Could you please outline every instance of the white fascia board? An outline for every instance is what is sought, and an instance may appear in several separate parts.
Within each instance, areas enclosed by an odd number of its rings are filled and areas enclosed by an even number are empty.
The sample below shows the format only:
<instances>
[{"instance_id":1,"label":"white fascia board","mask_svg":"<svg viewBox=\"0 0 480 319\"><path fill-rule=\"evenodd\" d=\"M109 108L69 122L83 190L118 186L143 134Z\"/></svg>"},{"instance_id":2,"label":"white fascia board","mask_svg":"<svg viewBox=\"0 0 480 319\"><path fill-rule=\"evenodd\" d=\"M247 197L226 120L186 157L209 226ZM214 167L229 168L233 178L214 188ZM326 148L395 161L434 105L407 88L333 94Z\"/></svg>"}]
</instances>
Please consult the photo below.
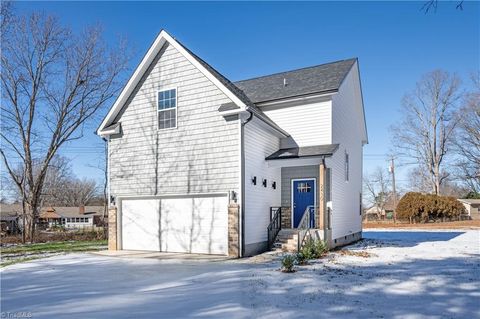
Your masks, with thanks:
<instances>
[{"instance_id":1,"label":"white fascia board","mask_svg":"<svg viewBox=\"0 0 480 319\"><path fill-rule=\"evenodd\" d=\"M226 116L237 115L247 114L249 112L245 109L247 108L240 108L242 109L238 109L232 110L219 112L222 116Z\"/></svg>"},{"instance_id":2,"label":"white fascia board","mask_svg":"<svg viewBox=\"0 0 480 319\"><path fill-rule=\"evenodd\" d=\"M145 55L141 62L113 105L97 130L97 134L101 136L104 128L113 122L115 118L119 113L127 100L146 71L165 43L166 41L177 50L191 63L199 70L215 85L228 97L237 105L243 109L245 109L246 105L222 83L214 76L172 37L164 30L162 30L157 37L154 42Z\"/></svg>"},{"instance_id":3,"label":"white fascia board","mask_svg":"<svg viewBox=\"0 0 480 319\"><path fill-rule=\"evenodd\" d=\"M306 104L318 102L331 100L332 96L338 93L338 91L334 92L322 93L316 94L303 96L290 98L281 99L272 101L262 102L256 104L257 107L274 106L287 106L285 107L301 104Z\"/></svg>"},{"instance_id":4,"label":"white fascia board","mask_svg":"<svg viewBox=\"0 0 480 319\"><path fill-rule=\"evenodd\" d=\"M121 132L121 123L116 123L118 124L114 124L114 127L104 129L98 132L98 136L99 135L102 137L107 137L111 135L118 134Z\"/></svg>"},{"instance_id":5,"label":"white fascia board","mask_svg":"<svg viewBox=\"0 0 480 319\"><path fill-rule=\"evenodd\" d=\"M326 159L325 158L325 156L314 156L316 157L311 156L313 157L301 158L282 159L268 160L267 163L268 167L273 168L291 167L300 166L318 165L322 163L322 160Z\"/></svg>"},{"instance_id":6,"label":"white fascia board","mask_svg":"<svg viewBox=\"0 0 480 319\"><path fill-rule=\"evenodd\" d=\"M360 93L361 113L363 117L363 128L364 134L362 142L362 146L368 144L368 133L366 121L365 110L364 103L362 86L361 82L361 78L359 64L358 60L354 63L354 67L356 67L357 73L357 79L359 87ZM351 71L352 70L348 71L351 72Z\"/></svg>"}]
</instances>

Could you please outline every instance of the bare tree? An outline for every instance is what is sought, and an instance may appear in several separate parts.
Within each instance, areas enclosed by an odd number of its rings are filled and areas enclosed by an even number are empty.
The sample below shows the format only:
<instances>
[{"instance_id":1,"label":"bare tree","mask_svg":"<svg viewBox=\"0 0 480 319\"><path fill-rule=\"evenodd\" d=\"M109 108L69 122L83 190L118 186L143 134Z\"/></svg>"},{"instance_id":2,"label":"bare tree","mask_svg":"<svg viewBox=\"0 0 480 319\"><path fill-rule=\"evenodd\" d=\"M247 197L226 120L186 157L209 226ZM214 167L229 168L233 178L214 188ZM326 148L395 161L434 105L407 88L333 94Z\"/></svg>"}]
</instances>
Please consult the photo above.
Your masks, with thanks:
<instances>
[{"instance_id":1,"label":"bare tree","mask_svg":"<svg viewBox=\"0 0 480 319\"><path fill-rule=\"evenodd\" d=\"M101 192L102 198L101 202L102 202L104 207L103 211L102 222L105 226L105 222L108 217L108 163L107 158L108 160L108 145L107 140L104 140L103 151L103 156L99 158L99 161L94 165L88 165L91 167L97 169L101 172L103 177L102 179ZM106 227L105 230L106 232Z\"/></svg>"},{"instance_id":2,"label":"bare tree","mask_svg":"<svg viewBox=\"0 0 480 319\"><path fill-rule=\"evenodd\" d=\"M387 202L391 191L390 190L391 182L389 173L384 169L377 167L373 172L364 177L364 189L366 200L375 207L377 211L377 215L380 217L381 212L384 211Z\"/></svg>"},{"instance_id":3,"label":"bare tree","mask_svg":"<svg viewBox=\"0 0 480 319\"><path fill-rule=\"evenodd\" d=\"M444 164L451 152L454 141L454 131L458 123L457 109L462 95L460 91L460 81L456 76L440 70L436 70L427 74L418 82L414 91L404 97L402 105L402 118L400 122L392 127L392 143L397 154L404 156L413 160L411 164L416 164L418 168L423 170L428 178L433 194L440 194L440 186L449 174L444 168Z\"/></svg>"},{"instance_id":4,"label":"bare tree","mask_svg":"<svg viewBox=\"0 0 480 319\"><path fill-rule=\"evenodd\" d=\"M68 189L68 185L71 181L75 179L68 159L59 155L55 155L52 159L46 173L42 190L42 194L40 195L41 201L41 207L43 204L50 205L54 205L57 198L64 192ZM35 175L39 175L38 169L39 165L35 165L34 167L37 168Z\"/></svg>"},{"instance_id":5,"label":"bare tree","mask_svg":"<svg viewBox=\"0 0 480 319\"><path fill-rule=\"evenodd\" d=\"M68 206L80 206L85 205L97 194L98 188L96 181L92 179L83 178L81 179L75 179L70 183L66 193L66 198L62 201Z\"/></svg>"},{"instance_id":6,"label":"bare tree","mask_svg":"<svg viewBox=\"0 0 480 319\"><path fill-rule=\"evenodd\" d=\"M98 191L97 182L93 179L89 179L85 178L81 179L77 178L73 172L68 158L56 155L52 159L46 173L40 197L40 207L45 205L52 206L76 206L85 205L96 196ZM40 165L33 165L35 169L34 174L34 178L38 178ZM19 175L24 171L22 166L16 167L16 174ZM20 202L22 199L22 194L17 191L16 198Z\"/></svg>"},{"instance_id":7,"label":"bare tree","mask_svg":"<svg viewBox=\"0 0 480 319\"><path fill-rule=\"evenodd\" d=\"M439 0L429 0L425 2L421 8L422 11L426 14L432 10L435 12L436 12L438 5ZM461 0L456 2L456 7L454 7L458 10L463 10L463 8L464 0Z\"/></svg>"},{"instance_id":8,"label":"bare tree","mask_svg":"<svg viewBox=\"0 0 480 319\"><path fill-rule=\"evenodd\" d=\"M33 14L29 16L12 16L6 25L2 26L1 85L2 91L1 120L1 135L2 143L0 151L6 170L21 194L26 222L25 226L30 240L34 241L35 222L37 218L41 197L48 168L54 156L65 143L82 137L84 125L121 89L120 79L127 62L124 47L109 48L101 36L101 28L92 26L79 34L73 34L70 29L61 25L55 17L39 14ZM16 172L15 167L19 165L23 168L23 172Z\"/></svg>"},{"instance_id":9,"label":"bare tree","mask_svg":"<svg viewBox=\"0 0 480 319\"><path fill-rule=\"evenodd\" d=\"M417 165L417 166L408 171L408 187L409 191L419 192L424 193L429 193L431 189L431 185L429 177L427 173L428 169L421 167Z\"/></svg>"},{"instance_id":10,"label":"bare tree","mask_svg":"<svg viewBox=\"0 0 480 319\"><path fill-rule=\"evenodd\" d=\"M460 120L456 142L457 149L460 157L457 163L458 171L458 176L460 180L464 181L471 191L475 193L480 193L480 73L472 76L473 90L466 94L465 104L460 111Z\"/></svg>"}]
</instances>

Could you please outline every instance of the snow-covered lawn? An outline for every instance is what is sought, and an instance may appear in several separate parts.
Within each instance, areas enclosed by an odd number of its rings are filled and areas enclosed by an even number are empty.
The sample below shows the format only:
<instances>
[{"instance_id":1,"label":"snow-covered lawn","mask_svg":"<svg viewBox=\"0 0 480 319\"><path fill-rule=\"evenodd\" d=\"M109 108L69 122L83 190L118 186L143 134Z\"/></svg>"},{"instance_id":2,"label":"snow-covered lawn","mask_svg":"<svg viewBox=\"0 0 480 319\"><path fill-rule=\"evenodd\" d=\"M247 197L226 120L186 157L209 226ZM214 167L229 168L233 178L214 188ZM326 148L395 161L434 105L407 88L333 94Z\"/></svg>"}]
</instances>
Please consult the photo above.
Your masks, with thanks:
<instances>
[{"instance_id":1,"label":"snow-covered lawn","mask_svg":"<svg viewBox=\"0 0 480 319\"><path fill-rule=\"evenodd\" d=\"M299 268L295 274L279 273L279 260L260 257L230 261L188 261L108 257L82 253L54 257L6 267L1 270L1 313L31 312L33 318L103 318L174 318L185 317L250 318L254 317L271 318L331 318L480 318L480 230L452 231L376 230L363 233L366 240L347 248L353 251L367 251L372 257L366 258L349 254L331 253L324 259Z\"/></svg>"}]
</instances>

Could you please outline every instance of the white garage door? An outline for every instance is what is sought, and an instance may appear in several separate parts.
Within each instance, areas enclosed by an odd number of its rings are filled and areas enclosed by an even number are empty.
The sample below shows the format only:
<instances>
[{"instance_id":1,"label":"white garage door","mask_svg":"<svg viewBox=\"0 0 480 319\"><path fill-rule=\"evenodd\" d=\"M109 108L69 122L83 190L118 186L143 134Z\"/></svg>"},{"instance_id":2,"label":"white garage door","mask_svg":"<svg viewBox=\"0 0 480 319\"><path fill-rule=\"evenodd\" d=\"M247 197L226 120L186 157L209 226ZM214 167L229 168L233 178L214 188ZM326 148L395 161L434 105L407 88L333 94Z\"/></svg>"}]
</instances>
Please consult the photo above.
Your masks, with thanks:
<instances>
[{"instance_id":1,"label":"white garage door","mask_svg":"<svg viewBox=\"0 0 480 319\"><path fill-rule=\"evenodd\" d=\"M122 199L122 248L128 250L141 250L214 254L228 254L228 213L227 208L228 200L226 196L199 197L156 199Z\"/></svg>"}]
</instances>

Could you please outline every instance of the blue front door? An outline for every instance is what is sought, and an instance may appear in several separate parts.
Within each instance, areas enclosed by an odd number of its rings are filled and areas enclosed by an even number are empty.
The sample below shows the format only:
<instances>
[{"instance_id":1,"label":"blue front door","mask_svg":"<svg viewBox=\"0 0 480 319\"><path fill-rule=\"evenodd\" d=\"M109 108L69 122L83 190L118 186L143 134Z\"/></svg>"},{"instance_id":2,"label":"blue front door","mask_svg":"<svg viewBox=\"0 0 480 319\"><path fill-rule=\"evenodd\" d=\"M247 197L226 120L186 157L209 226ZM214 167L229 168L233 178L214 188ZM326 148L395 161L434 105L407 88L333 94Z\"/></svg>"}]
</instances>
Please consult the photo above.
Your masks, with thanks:
<instances>
[{"instance_id":1,"label":"blue front door","mask_svg":"<svg viewBox=\"0 0 480 319\"><path fill-rule=\"evenodd\" d=\"M305 211L308 206L313 206L315 199L315 184L313 179L307 179L303 180L294 180L292 192L293 192L293 228L297 228ZM312 208L311 213L311 224L314 224L313 217L314 219L314 211Z\"/></svg>"}]
</instances>

